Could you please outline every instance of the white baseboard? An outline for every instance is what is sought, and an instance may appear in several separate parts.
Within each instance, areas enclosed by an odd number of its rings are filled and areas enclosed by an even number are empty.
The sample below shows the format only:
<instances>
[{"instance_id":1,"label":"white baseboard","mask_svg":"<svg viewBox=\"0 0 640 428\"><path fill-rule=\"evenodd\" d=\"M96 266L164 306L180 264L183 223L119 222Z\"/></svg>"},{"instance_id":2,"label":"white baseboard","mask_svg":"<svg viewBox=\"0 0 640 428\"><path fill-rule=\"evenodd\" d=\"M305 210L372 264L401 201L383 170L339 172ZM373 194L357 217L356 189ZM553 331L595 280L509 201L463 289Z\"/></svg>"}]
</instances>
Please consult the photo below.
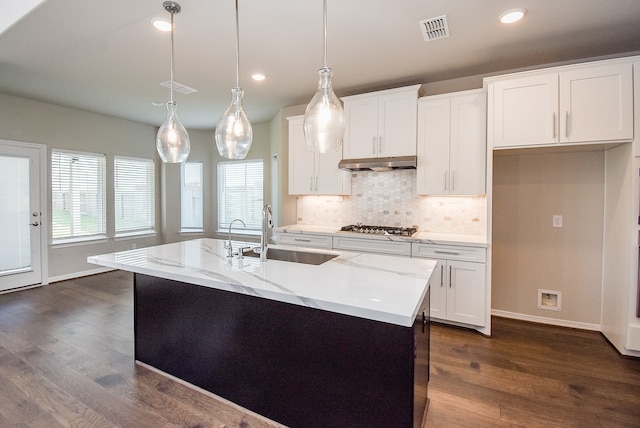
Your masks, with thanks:
<instances>
[{"instance_id":1,"label":"white baseboard","mask_svg":"<svg viewBox=\"0 0 640 428\"><path fill-rule=\"evenodd\" d=\"M51 283L82 277L87 276L103 273L115 270L116 269L104 267L99 267L101 268L97 268L89 270L71 273L71 274L60 275L48 278L48 282Z\"/></svg>"},{"instance_id":2,"label":"white baseboard","mask_svg":"<svg viewBox=\"0 0 640 428\"><path fill-rule=\"evenodd\" d=\"M587 330L596 331L600 332L602 330L600 324L595 324L571 321L559 319L536 316L492 309L491 314L495 316L520 320L544 324Z\"/></svg>"}]
</instances>

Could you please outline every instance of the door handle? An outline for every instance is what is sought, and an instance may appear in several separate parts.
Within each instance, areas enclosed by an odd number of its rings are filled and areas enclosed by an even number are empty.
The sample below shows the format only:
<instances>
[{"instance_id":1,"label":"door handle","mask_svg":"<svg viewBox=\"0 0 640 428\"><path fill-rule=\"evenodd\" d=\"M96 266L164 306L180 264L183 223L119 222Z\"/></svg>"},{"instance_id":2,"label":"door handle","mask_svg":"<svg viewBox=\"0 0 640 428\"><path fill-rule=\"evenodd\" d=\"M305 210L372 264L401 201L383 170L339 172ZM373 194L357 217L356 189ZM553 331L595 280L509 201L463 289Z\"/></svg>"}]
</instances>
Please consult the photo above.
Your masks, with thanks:
<instances>
[{"instance_id":1,"label":"door handle","mask_svg":"<svg viewBox=\"0 0 640 428\"><path fill-rule=\"evenodd\" d=\"M38 221L34 221L33 223L30 223L30 225L35 226L39 226L39 225Z\"/></svg>"}]
</instances>

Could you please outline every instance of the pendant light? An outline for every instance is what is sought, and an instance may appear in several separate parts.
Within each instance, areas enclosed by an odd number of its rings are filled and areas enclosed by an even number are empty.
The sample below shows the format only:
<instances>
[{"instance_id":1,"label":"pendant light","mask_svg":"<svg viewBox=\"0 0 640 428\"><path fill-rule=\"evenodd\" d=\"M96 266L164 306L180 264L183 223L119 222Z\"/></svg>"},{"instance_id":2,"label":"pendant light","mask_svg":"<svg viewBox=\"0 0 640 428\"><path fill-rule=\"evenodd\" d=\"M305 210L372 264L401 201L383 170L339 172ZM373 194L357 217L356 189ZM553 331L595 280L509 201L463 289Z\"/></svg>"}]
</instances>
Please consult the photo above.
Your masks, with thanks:
<instances>
[{"instance_id":1,"label":"pendant light","mask_svg":"<svg viewBox=\"0 0 640 428\"><path fill-rule=\"evenodd\" d=\"M170 99L167 104L167 115L165 120L160 127L157 134L156 145L158 153L162 161L166 163L181 163L187 160L190 150L190 142L188 134L185 128L180 121L177 115L177 107L173 97L173 46L174 14L181 12L181 6L177 3L170 1L164 1L163 6L171 15L171 27L170 78Z\"/></svg>"},{"instance_id":2,"label":"pendant light","mask_svg":"<svg viewBox=\"0 0 640 428\"><path fill-rule=\"evenodd\" d=\"M218 121L215 132L215 139L218 151L222 157L230 159L244 159L250 149L252 142L252 126L242 106L242 100L244 92L239 86L239 29L238 6L238 0L235 0L236 27L236 86L231 90L232 98L230 105Z\"/></svg>"},{"instance_id":3,"label":"pendant light","mask_svg":"<svg viewBox=\"0 0 640 428\"><path fill-rule=\"evenodd\" d=\"M323 9L324 44L324 67L318 70L319 82L317 91L306 108L303 124L305 139L310 150L317 153L328 153L337 151L341 145L345 129L345 122L342 105L336 96L331 86L332 70L327 65L327 0L324 0Z\"/></svg>"}]
</instances>

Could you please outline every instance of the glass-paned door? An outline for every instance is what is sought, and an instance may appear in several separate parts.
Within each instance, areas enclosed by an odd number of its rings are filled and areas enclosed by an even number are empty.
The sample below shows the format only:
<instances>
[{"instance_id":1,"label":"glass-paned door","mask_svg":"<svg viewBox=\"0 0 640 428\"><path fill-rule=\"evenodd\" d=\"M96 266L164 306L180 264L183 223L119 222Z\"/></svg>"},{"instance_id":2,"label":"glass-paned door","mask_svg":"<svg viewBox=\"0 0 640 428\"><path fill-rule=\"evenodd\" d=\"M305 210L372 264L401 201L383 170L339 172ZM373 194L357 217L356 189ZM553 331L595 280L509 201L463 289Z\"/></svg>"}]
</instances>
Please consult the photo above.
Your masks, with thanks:
<instances>
[{"instance_id":1,"label":"glass-paned door","mask_svg":"<svg viewBox=\"0 0 640 428\"><path fill-rule=\"evenodd\" d=\"M40 165L39 150L15 146L7 146L0 143L0 291L30 285L42 283L41 260L41 245L40 180Z\"/></svg>"}]
</instances>

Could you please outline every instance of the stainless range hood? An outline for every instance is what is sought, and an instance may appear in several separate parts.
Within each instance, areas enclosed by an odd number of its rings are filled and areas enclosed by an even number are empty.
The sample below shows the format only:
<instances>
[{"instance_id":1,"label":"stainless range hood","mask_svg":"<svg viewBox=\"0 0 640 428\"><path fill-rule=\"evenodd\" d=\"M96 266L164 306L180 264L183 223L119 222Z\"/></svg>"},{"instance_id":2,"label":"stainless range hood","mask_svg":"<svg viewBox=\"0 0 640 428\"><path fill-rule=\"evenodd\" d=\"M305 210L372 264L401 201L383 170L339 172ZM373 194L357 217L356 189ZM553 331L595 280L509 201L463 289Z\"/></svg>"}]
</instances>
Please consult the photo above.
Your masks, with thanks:
<instances>
[{"instance_id":1,"label":"stainless range hood","mask_svg":"<svg viewBox=\"0 0 640 428\"><path fill-rule=\"evenodd\" d=\"M342 169L356 171L368 170L379 171L389 171L395 169L415 169L417 164L417 156L400 156L398 157L364 158L360 159L344 159L339 162L339 168Z\"/></svg>"}]
</instances>

